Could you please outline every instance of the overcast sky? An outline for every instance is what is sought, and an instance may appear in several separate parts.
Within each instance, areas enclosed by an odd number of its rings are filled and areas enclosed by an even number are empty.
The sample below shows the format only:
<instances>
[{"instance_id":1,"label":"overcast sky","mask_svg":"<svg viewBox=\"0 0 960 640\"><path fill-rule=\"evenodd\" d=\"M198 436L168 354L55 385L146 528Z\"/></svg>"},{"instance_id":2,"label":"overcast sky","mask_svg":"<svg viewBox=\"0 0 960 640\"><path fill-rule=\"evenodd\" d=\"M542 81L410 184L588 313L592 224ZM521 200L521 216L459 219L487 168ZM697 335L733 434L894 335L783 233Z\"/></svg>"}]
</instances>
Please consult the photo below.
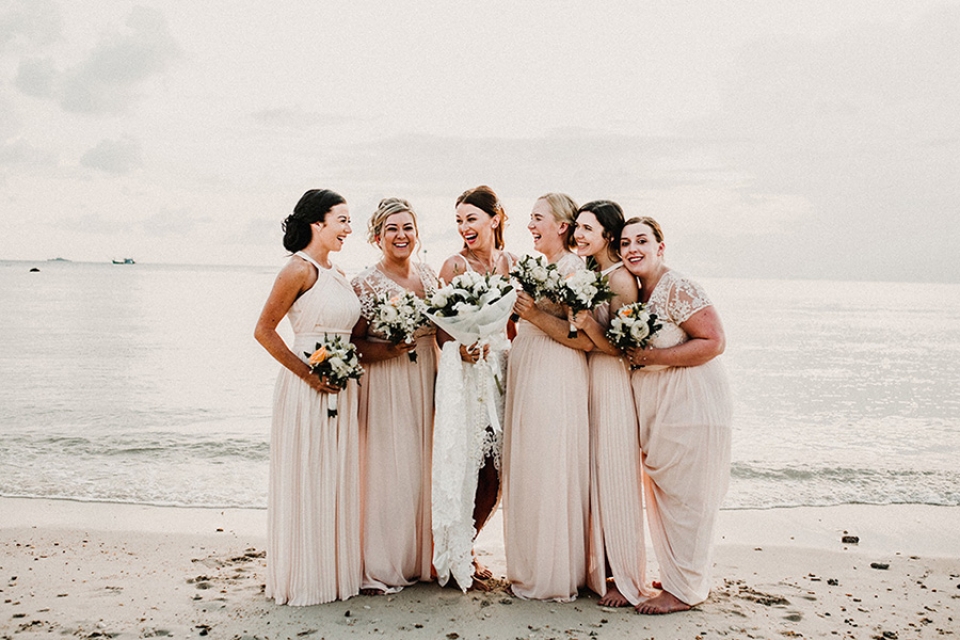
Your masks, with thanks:
<instances>
[{"instance_id":1,"label":"overcast sky","mask_svg":"<svg viewBox=\"0 0 960 640\"><path fill-rule=\"evenodd\" d=\"M280 265L284 257L279 224L306 188L333 188L348 198L356 231L336 261L351 270L374 260L377 253L365 243L365 224L380 197L407 197L419 212L426 259L436 266L459 245L453 220L455 197L466 188L487 183L503 197L509 216L508 247L518 254L533 250L525 227L533 200L547 191L565 191L581 202L604 197L619 201L630 215L653 215L666 230L669 262L698 277L720 276L941 281L960 282L960 2L860 0L527 2L377 1L0 0L0 259L64 258L94 262L130 256L144 262Z\"/></svg>"}]
</instances>

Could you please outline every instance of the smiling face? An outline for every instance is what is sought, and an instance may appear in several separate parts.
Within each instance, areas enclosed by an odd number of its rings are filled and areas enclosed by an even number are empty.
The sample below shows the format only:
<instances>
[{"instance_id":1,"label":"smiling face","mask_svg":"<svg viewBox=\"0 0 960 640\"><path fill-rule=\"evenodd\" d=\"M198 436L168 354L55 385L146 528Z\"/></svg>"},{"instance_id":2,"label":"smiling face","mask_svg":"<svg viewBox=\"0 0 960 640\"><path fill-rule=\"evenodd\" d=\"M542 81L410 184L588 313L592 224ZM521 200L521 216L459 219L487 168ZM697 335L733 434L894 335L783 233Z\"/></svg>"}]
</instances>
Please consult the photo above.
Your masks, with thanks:
<instances>
[{"instance_id":1,"label":"smiling face","mask_svg":"<svg viewBox=\"0 0 960 640\"><path fill-rule=\"evenodd\" d=\"M324 221L314 223L314 238L319 240L320 244L329 251L340 251L347 236L351 233L349 209L345 202L334 206L326 213Z\"/></svg>"},{"instance_id":2,"label":"smiling face","mask_svg":"<svg viewBox=\"0 0 960 640\"><path fill-rule=\"evenodd\" d=\"M548 202L543 199L538 199L534 205L530 215L530 221L527 226L533 237L534 247L537 251L545 255L552 255L565 248L564 239L567 227L567 223L558 222Z\"/></svg>"},{"instance_id":3,"label":"smiling face","mask_svg":"<svg viewBox=\"0 0 960 640\"><path fill-rule=\"evenodd\" d=\"M604 230L593 211L582 211L576 219L577 225L573 235L577 245L577 254L584 258L599 255L607 250L608 242L604 234Z\"/></svg>"},{"instance_id":4,"label":"smiling face","mask_svg":"<svg viewBox=\"0 0 960 640\"><path fill-rule=\"evenodd\" d=\"M495 248L495 239L494 230L499 224L499 218L491 216L481 209L468 203L460 203L456 209L456 220L458 231L463 239L466 247L473 251L482 250L487 251Z\"/></svg>"},{"instance_id":5,"label":"smiling face","mask_svg":"<svg viewBox=\"0 0 960 640\"><path fill-rule=\"evenodd\" d=\"M415 249L418 237L416 224L413 215L408 211L402 211L388 216L384 221L378 241L380 247L385 256L394 260L402 260L409 259Z\"/></svg>"},{"instance_id":6,"label":"smiling face","mask_svg":"<svg viewBox=\"0 0 960 640\"><path fill-rule=\"evenodd\" d=\"M624 227L621 234L620 247L620 252L624 265L630 273L641 278L654 274L663 262L664 243L657 240L657 235L651 226L642 222L637 222Z\"/></svg>"}]
</instances>

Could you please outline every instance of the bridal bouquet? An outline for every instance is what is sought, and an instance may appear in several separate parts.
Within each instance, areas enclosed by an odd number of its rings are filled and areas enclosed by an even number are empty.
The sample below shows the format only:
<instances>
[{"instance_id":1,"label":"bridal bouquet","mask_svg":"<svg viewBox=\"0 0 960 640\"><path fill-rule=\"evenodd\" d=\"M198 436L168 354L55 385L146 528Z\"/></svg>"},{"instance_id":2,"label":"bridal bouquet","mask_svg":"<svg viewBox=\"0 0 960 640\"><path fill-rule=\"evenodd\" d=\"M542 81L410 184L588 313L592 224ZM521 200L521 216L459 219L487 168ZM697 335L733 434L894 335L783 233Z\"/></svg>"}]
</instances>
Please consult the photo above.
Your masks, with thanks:
<instances>
[{"instance_id":1,"label":"bridal bouquet","mask_svg":"<svg viewBox=\"0 0 960 640\"><path fill-rule=\"evenodd\" d=\"M586 310L592 310L603 302L611 299L613 295L610 289L607 277L595 271L588 269L581 269L570 274L562 281L553 296L554 301L566 305L573 314ZM571 322L568 337L572 339L577 337L577 329Z\"/></svg>"},{"instance_id":2,"label":"bridal bouquet","mask_svg":"<svg viewBox=\"0 0 960 640\"><path fill-rule=\"evenodd\" d=\"M391 297L378 297L375 303L374 315L370 320L370 325L373 330L386 336L389 341L396 345L402 342L410 344L414 341L414 334L419 327L427 323L428 319L424 313L423 303L411 290ZM417 351L409 351L407 355L412 363L417 361Z\"/></svg>"},{"instance_id":3,"label":"bridal bouquet","mask_svg":"<svg viewBox=\"0 0 960 640\"><path fill-rule=\"evenodd\" d=\"M555 264L548 264L544 256L534 257L527 254L516 263L510 274L520 285L523 291L535 299L551 296L558 287L561 281L561 275ZM517 314L512 314L510 318L514 323L520 318Z\"/></svg>"},{"instance_id":4,"label":"bridal bouquet","mask_svg":"<svg viewBox=\"0 0 960 640\"><path fill-rule=\"evenodd\" d=\"M364 371L359 363L359 359L355 345L349 342L345 342L341 336L336 335L331 339L325 333L323 342L316 343L316 350L312 353L303 352L308 359L308 364L312 372L322 378L326 377L330 384L343 388L350 378L359 380ZM337 394L330 394L328 405L328 417L337 417Z\"/></svg>"},{"instance_id":5,"label":"bridal bouquet","mask_svg":"<svg viewBox=\"0 0 960 640\"><path fill-rule=\"evenodd\" d=\"M505 326L517 294L509 280L498 275L483 275L470 270L453 278L449 284L438 289L427 300L427 315L441 328L462 344L471 344L502 330ZM506 314L501 313L503 309L507 310Z\"/></svg>"},{"instance_id":6,"label":"bridal bouquet","mask_svg":"<svg viewBox=\"0 0 960 640\"><path fill-rule=\"evenodd\" d=\"M657 321L657 315L647 311L645 304L638 302L620 307L615 315L611 320L606 335L613 345L622 350L633 347L644 348L653 336L662 326ZM637 369L640 365L631 365L630 369Z\"/></svg>"}]
</instances>

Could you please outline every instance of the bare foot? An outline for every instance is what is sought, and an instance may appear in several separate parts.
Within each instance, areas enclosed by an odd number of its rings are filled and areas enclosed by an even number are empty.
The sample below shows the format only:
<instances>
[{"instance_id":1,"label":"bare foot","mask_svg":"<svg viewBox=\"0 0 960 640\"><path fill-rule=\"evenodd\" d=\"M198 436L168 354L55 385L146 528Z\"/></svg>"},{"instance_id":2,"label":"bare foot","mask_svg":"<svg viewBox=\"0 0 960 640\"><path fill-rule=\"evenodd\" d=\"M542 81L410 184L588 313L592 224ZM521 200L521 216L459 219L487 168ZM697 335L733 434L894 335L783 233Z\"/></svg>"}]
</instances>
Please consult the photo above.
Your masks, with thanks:
<instances>
[{"instance_id":1,"label":"bare foot","mask_svg":"<svg viewBox=\"0 0 960 640\"><path fill-rule=\"evenodd\" d=\"M644 601L635 607L638 613L649 615L657 615L689 610L691 606L681 601L672 594L663 590L660 594Z\"/></svg>"},{"instance_id":2,"label":"bare foot","mask_svg":"<svg viewBox=\"0 0 960 640\"><path fill-rule=\"evenodd\" d=\"M474 556L473 560L473 564L475 569L473 576L474 580L485 580L489 579L493 577L492 571L487 568L486 566L481 563Z\"/></svg>"},{"instance_id":3,"label":"bare foot","mask_svg":"<svg viewBox=\"0 0 960 640\"><path fill-rule=\"evenodd\" d=\"M487 581L478 579L474 579L469 587L468 591L486 592L490 592L495 590L497 586L496 581Z\"/></svg>"},{"instance_id":4,"label":"bare foot","mask_svg":"<svg viewBox=\"0 0 960 640\"><path fill-rule=\"evenodd\" d=\"M599 606L610 607L625 607L629 605L629 601L625 598L612 581L608 586L606 594L599 600Z\"/></svg>"},{"instance_id":5,"label":"bare foot","mask_svg":"<svg viewBox=\"0 0 960 640\"><path fill-rule=\"evenodd\" d=\"M651 584L654 589L662 590L663 589L662 584L660 581L654 580Z\"/></svg>"},{"instance_id":6,"label":"bare foot","mask_svg":"<svg viewBox=\"0 0 960 640\"><path fill-rule=\"evenodd\" d=\"M375 588L365 588L360 590L360 595L371 596L377 596L384 595L385 591L381 589Z\"/></svg>"}]
</instances>

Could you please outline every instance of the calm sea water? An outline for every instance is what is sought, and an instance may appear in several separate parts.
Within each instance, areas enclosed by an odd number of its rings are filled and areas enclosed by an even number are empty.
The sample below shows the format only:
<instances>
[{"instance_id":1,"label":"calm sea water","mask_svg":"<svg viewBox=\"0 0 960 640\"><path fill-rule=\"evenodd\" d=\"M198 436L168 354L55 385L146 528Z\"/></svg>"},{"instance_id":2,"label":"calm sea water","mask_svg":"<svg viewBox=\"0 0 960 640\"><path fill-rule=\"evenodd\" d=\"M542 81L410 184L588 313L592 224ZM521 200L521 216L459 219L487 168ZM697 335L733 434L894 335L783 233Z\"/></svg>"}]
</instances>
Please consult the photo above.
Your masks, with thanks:
<instances>
[{"instance_id":1,"label":"calm sea water","mask_svg":"<svg viewBox=\"0 0 960 640\"><path fill-rule=\"evenodd\" d=\"M215 507L265 507L272 386L279 367L252 338L253 326L276 273L274 268L0 262L0 495ZM736 400L732 478L726 508L757 508L808 505L914 503L960 506L960 334L960 285L702 279L724 320L728 336L727 363Z\"/></svg>"}]
</instances>

